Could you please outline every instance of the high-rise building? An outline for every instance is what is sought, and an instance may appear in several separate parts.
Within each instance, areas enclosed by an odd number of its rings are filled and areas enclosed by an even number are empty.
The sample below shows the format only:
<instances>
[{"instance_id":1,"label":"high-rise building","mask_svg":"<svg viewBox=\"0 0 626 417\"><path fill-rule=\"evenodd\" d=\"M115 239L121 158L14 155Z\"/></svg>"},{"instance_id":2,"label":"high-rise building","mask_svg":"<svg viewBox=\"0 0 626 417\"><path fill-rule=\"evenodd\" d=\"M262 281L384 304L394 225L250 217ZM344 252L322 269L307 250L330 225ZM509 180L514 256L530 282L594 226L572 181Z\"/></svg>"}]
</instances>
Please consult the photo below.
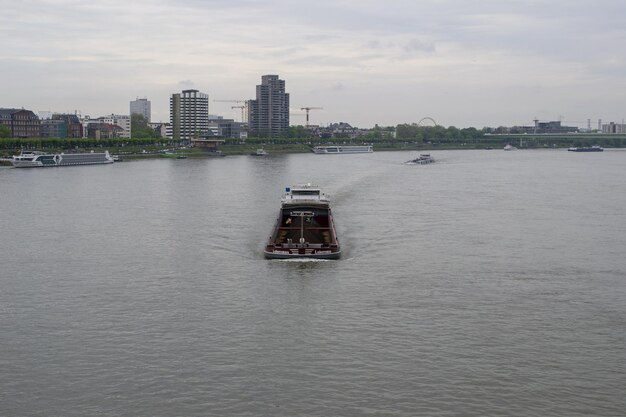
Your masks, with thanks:
<instances>
[{"instance_id":1,"label":"high-rise building","mask_svg":"<svg viewBox=\"0 0 626 417\"><path fill-rule=\"evenodd\" d=\"M135 114L141 114L145 119L148 124L151 120L151 102L145 98L138 98L135 100L130 102L130 115Z\"/></svg>"},{"instance_id":2,"label":"high-rise building","mask_svg":"<svg viewBox=\"0 0 626 417\"><path fill-rule=\"evenodd\" d=\"M281 137L287 134L289 127L289 94L285 92L285 81L279 79L279 75L263 75L261 84L256 86L256 100L248 100L248 111L249 129L257 135L263 137Z\"/></svg>"},{"instance_id":3,"label":"high-rise building","mask_svg":"<svg viewBox=\"0 0 626 417\"><path fill-rule=\"evenodd\" d=\"M174 139L178 139L183 141L187 141L207 134L209 127L209 98L208 94L202 93L197 90L183 90L182 93L173 94L170 99L170 121L172 128L172 134Z\"/></svg>"}]
</instances>

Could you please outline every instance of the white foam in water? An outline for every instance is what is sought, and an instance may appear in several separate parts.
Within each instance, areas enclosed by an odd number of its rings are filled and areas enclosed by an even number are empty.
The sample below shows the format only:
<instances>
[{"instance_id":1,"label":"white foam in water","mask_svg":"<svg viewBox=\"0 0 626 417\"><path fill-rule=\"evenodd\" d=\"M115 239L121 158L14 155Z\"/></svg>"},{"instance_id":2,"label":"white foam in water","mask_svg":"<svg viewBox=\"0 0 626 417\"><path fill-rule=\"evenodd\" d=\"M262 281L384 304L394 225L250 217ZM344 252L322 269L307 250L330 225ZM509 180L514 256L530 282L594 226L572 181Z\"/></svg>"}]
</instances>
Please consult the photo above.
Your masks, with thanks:
<instances>
[{"instance_id":1,"label":"white foam in water","mask_svg":"<svg viewBox=\"0 0 626 417\"><path fill-rule=\"evenodd\" d=\"M293 258L291 259L276 259L277 261L286 262L329 262L333 260L328 259L307 258Z\"/></svg>"}]
</instances>

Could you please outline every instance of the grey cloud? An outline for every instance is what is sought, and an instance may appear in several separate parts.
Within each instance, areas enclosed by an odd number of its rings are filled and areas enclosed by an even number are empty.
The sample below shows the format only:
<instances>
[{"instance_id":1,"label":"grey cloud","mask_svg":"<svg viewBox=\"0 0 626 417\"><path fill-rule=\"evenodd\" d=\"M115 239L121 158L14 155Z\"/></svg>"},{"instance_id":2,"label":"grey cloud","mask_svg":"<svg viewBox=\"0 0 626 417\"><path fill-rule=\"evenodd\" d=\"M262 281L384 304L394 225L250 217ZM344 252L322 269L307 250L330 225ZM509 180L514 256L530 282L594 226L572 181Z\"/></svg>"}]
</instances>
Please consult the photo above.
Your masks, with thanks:
<instances>
[{"instance_id":1,"label":"grey cloud","mask_svg":"<svg viewBox=\"0 0 626 417\"><path fill-rule=\"evenodd\" d=\"M413 38L406 43L403 48L405 52L435 52L435 45L432 43L424 42L417 38Z\"/></svg>"},{"instance_id":2,"label":"grey cloud","mask_svg":"<svg viewBox=\"0 0 626 417\"><path fill-rule=\"evenodd\" d=\"M193 88L195 87L195 83L191 80L182 80L177 83L180 88L187 89Z\"/></svg>"},{"instance_id":3,"label":"grey cloud","mask_svg":"<svg viewBox=\"0 0 626 417\"><path fill-rule=\"evenodd\" d=\"M127 107L128 90L167 103L168 89L189 88L219 79L224 96L241 88L242 81L252 92L259 76L267 70L277 71L293 86L298 76L326 87L319 90L319 103L324 103L323 93L347 100L359 94L377 94L383 84L397 83L398 87L387 99L400 102L403 94L420 95L435 107L441 98L440 89L456 85L459 89L448 97L465 105L464 98L486 90L509 93L522 79L526 85L545 85L545 96L561 103L560 113L572 113L566 106L589 105L575 91L585 87L598 97L598 92L623 91L625 67L619 51L626 40L624 0L600 0L592 6L585 0L522 1L482 0L394 0L393 5L375 0L323 0L307 3L278 0L142 0L131 2L124 0L34 0L26 2L7 2L0 17L0 36L10 40L0 52L4 64L0 87L5 106L15 102L29 108L57 103L62 108L70 108L91 102L101 108ZM379 109L362 105L362 99L356 99L351 111L363 124L375 117L399 118L381 96ZM76 89L76 80L99 79L98 87L106 87L105 96L91 87ZM472 107L496 114L501 110L484 101ZM463 124L459 110L446 117L454 124ZM338 80L347 80L364 88L349 89ZM57 92L73 91L72 102L60 102L68 95ZM520 71L500 71L494 62L510 64L504 68ZM425 85L432 85L434 92L423 91ZM600 104L610 103L602 97L597 99ZM31 103L23 103L25 91ZM429 58L428 65L423 65L422 58ZM560 90L551 85L557 79ZM527 89L520 92L520 104ZM33 89L33 79L40 81ZM440 112L449 111L443 104ZM161 111L169 111L165 103Z\"/></svg>"}]
</instances>

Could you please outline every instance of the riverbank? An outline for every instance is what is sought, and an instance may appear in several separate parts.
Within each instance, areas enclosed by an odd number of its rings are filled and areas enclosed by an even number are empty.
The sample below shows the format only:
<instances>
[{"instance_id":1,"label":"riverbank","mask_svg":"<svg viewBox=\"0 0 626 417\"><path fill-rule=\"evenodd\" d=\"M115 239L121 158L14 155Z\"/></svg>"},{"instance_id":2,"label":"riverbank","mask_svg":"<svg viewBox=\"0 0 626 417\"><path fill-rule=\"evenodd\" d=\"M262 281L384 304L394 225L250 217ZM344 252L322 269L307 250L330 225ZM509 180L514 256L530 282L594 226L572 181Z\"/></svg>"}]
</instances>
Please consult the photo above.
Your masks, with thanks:
<instances>
[{"instance_id":1,"label":"riverbank","mask_svg":"<svg viewBox=\"0 0 626 417\"><path fill-rule=\"evenodd\" d=\"M250 144L223 144L217 151L200 148L163 146L127 147L89 147L72 149L72 152L100 152L107 150L113 155L118 156L121 161L126 160L163 158L207 158L253 154L259 149L263 149L270 155L283 154L310 153L314 145L308 144L256 143ZM423 143L401 142L392 142L373 144L375 152L390 151L426 151L430 152L440 150L479 150L492 149L497 150L502 149L501 143ZM19 154L19 150L4 150L0 155L0 165L11 166L11 155ZM519 149L564 149L568 146L551 145L543 144L539 146L524 146ZM41 149L49 153L68 153L71 151L59 149Z\"/></svg>"}]
</instances>

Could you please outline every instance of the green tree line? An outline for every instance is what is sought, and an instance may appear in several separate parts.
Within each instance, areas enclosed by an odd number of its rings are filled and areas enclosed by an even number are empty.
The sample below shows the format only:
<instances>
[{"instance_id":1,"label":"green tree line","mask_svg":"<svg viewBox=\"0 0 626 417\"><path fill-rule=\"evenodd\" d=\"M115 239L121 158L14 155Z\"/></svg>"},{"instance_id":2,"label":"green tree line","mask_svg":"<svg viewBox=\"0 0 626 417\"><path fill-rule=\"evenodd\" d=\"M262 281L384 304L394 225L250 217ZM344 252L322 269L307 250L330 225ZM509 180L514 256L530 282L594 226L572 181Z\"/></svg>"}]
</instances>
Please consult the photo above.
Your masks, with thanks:
<instances>
[{"instance_id":1,"label":"green tree line","mask_svg":"<svg viewBox=\"0 0 626 417\"><path fill-rule=\"evenodd\" d=\"M448 127L438 126L419 126L415 124L401 124L396 127L396 138L399 140L411 140L421 142L433 141L442 142L466 142L482 140L485 134L485 130L479 130L473 127L459 129L453 126Z\"/></svg>"},{"instance_id":2,"label":"green tree line","mask_svg":"<svg viewBox=\"0 0 626 417\"><path fill-rule=\"evenodd\" d=\"M130 139L126 138L96 139L94 138L27 138L23 139L17 138L0 138L0 148L5 149L19 149L21 148L30 150L41 149L60 149L83 148L101 148L106 147L115 148L129 146L165 146L171 143L171 139L165 138L141 138L143 139L135 138Z\"/></svg>"}]
</instances>

